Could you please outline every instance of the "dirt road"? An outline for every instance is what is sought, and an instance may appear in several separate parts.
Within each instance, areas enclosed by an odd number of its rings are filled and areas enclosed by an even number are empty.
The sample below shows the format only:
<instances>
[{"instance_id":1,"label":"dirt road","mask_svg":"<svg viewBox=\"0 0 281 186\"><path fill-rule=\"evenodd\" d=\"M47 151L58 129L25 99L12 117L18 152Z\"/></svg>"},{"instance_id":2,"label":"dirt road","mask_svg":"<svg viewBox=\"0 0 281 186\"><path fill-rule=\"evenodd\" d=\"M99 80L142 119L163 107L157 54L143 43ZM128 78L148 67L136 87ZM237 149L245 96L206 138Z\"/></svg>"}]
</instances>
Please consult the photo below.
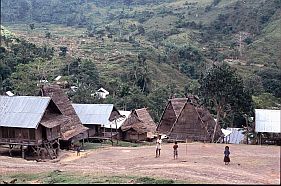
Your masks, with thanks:
<instances>
[{"instance_id":1,"label":"dirt road","mask_svg":"<svg viewBox=\"0 0 281 186\"><path fill-rule=\"evenodd\" d=\"M77 173L82 175L90 173L100 175L114 175L148 176L160 178L179 180L183 180L190 183L250 184L280 184L280 146L237 145L235 144L229 144L231 154L230 155L231 160L230 165L224 165L223 160L223 153L225 144L193 143L183 144L179 143L179 158L176 160L173 159L173 153L172 144L163 144L160 158L155 158L155 146L129 147L114 147L108 146L103 148L81 152L81 156L77 157L75 152L69 151L62 153L58 160L51 162L52 161L43 162L29 161L19 158L13 158L6 156L0 156L0 174L45 172L59 169L63 171Z\"/></svg>"}]
</instances>

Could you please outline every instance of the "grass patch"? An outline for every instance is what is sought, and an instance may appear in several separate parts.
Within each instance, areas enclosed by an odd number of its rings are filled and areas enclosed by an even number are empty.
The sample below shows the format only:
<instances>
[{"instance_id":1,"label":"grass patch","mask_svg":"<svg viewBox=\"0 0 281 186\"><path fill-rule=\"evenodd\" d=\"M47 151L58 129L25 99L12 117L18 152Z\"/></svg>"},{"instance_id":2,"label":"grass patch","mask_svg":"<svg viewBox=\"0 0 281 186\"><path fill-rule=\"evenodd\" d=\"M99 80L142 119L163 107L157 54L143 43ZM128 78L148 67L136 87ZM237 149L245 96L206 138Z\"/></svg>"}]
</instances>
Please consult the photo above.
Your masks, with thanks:
<instances>
[{"instance_id":1,"label":"grass patch","mask_svg":"<svg viewBox=\"0 0 281 186\"><path fill-rule=\"evenodd\" d=\"M124 141L118 141L118 145L116 140L113 140L113 144L114 146L127 147L138 147L147 145L151 145L155 143L149 142L141 142L135 143ZM111 144L111 143L109 140L110 144Z\"/></svg>"},{"instance_id":2,"label":"grass patch","mask_svg":"<svg viewBox=\"0 0 281 186\"><path fill-rule=\"evenodd\" d=\"M175 183L175 181L170 179L157 179L149 177L141 177L136 179L137 183L148 184L171 184Z\"/></svg>"},{"instance_id":3,"label":"grass patch","mask_svg":"<svg viewBox=\"0 0 281 186\"><path fill-rule=\"evenodd\" d=\"M119 139L117 144L117 140L113 140L113 145L113 146L122 147L139 147L149 145L154 145L154 143L152 142L143 142L135 143L124 141L120 141ZM107 146L111 146L112 144L112 142L110 140L106 140L101 143L93 142L88 142L84 143L84 149L87 150L102 148Z\"/></svg>"},{"instance_id":4,"label":"grass patch","mask_svg":"<svg viewBox=\"0 0 281 186\"><path fill-rule=\"evenodd\" d=\"M101 143L93 143L88 142L84 143L84 148L85 150L96 149L106 147Z\"/></svg>"},{"instance_id":5,"label":"grass patch","mask_svg":"<svg viewBox=\"0 0 281 186\"><path fill-rule=\"evenodd\" d=\"M3 180L4 181L8 182L14 179L17 179L16 183L20 184L25 183L32 183L55 184L81 184L102 183L112 184L123 183L127 183L150 184L165 184L184 183L180 181L175 181L171 179L161 179L149 177L145 176L146 177L128 176L114 176L94 175L96 176L90 175L80 175L56 170L54 171L45 173L27 174L17 174L5 175L7 176L0 175L0 180L3 184Z\"/></svg>"}]
</instances>

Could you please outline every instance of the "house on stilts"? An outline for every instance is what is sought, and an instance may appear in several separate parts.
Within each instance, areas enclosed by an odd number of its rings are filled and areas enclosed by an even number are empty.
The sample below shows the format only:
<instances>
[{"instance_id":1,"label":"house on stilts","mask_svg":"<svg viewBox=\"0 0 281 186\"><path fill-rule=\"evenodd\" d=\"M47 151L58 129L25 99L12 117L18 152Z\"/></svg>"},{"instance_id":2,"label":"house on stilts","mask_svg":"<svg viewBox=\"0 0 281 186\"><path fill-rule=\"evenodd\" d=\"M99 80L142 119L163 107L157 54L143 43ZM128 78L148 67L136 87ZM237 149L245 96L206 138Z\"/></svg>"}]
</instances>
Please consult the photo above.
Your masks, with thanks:
<instances>
[{"instance_id":1,"label":"house on stilts","mask_svg":"<svg viewBox=\"0 0 281 186\"><path fill-rule=\"evenodd\" d=\"M161 134L166 134L169 138L169 140L184 141L196 141L211 142L214 133L214 129L216 122L207 109L199 105L196 100L194 96L191 96L187 98L178 98L170 99L167 104L160 121L157 127L157 132ZM214 137L215 141L219 139L223 134L222 134L220 126L217 126Z\"/></svg>"},{"instance_id":2,"label":"house on stilts","mask_svg":"<svg viewBox=\"0 0 281 186\"><path fill-rule=\"evenodd\" d=\"M0 96L0 145L9 145L10 150L9 151L11 156L15 147L19 146L22 152L22 157L25 158L25 155L32 154L30 155L36 154L40 159L45 158L47 154L51 159L56 158L58 154L60 146L58 141L60 137L61 127L69 122L69 117L64 116L56 104L50 97L20 96Z\"/></svg>"},{"instance_id":3,"label":"house on stilts","mask_svg":"<svg viewBox=\"0 0 281 186\"><path fill-rule=\"evenodd\" d=\"M61 133L62 135L60 141L61 148L64 148L69 149L71 146L71 144L87 138L88 136L88 131L89 129L82 124L72 105L71 101L68 98L64 91L60 87L59 85L43 85L39 93L40 96L47 96L51 97L53 101L57 106L64 116L68 116L70 119L70 121L61 125Z\"/></svg>"},{"instance_id":4,"label":"house on stilts","mask_svg":"<svg viewBox=\"0 0 281 186\"><path fill-rule=\"evenodd\" d=\"M76 112L82 123L85 127L89 128L88 133L88 139L101 139L112 138L113 135L116 135L117 129L117 125L113 122L119 118L120 118L120 114L113 104L72 104L72 105Z\"/></svg>"}]
</instances>

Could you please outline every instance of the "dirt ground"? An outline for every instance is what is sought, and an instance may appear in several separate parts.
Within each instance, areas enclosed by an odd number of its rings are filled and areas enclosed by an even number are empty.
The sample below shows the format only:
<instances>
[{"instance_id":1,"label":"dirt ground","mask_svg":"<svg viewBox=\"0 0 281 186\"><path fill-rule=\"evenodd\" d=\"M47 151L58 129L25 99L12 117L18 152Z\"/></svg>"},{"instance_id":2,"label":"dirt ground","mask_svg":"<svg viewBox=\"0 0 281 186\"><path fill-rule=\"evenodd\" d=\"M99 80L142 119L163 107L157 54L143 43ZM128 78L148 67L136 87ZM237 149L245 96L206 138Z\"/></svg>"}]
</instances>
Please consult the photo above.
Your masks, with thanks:
<instances>
[{"instance_id":1,"label":"dirt ground","mask_svg":"<svg viewBox=\"0 0 281 186\"><path fill-rule=\"evenodd\" d=\"M155 146L129 147L119 147L105 146L107 147L82 152L78 157L74 151L63 151L58 159L44 162L28 161L24 159L0 155L0 174L45 172L59 170L82 175L91 174L100 175L147 176L164 179L183 180L187 183L236 184L280 184L280 146L241 145L235 144L229 144L231 154L230 155L231 160L230 165L224 165L223 158L223 153L225 144L195 143L179 143L179 156L177 160L173 160L173 154L172 143L162 144L161 154L160 158L155 158Z\"/></svg>"}]
</instances>

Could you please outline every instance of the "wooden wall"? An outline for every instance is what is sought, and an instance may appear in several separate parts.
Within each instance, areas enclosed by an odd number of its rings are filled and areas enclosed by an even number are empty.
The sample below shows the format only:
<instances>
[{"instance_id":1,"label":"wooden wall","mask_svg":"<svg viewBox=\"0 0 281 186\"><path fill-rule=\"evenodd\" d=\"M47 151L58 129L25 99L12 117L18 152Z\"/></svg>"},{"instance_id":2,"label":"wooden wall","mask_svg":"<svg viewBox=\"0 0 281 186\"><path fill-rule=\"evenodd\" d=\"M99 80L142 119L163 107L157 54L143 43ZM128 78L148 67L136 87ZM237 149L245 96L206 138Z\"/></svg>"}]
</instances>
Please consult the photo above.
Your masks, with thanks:
<instances>
[{"instance_id":1,"label":"wooden wall","mask_svg":"<svg viewBox=\"0 0 281 186\"><path fill-rule=\"evenodd\" d=\"M134 142L139 141L143 141L147 140L147 133L139 134L135 131L133 130L130 130L123 132L123 140L128 141Z\"/></svg>"},{"instance_id":2,"label":"wooden wall","mask_svg":"<svg viewBox=\"0 0 281 186\"><path fill-rule=\"evenodd\" d=\"M43 133L39 130L41 129L34 130L36 129L17 128L5 127L0 127L0 134L1 132L0 139L0 143L9 143L7 142L16 143L22 143L26 144L30 143L34 144L42 142L41 141L40 134Z\"/></svg>"},{"instance_id":3,"label":"wooden wall","mask_svg":"<svg viewBox=\"0 0 281 186\"><path fill-rule=\"evenodd\" d=\"M37 129L16 128L6 127L0 127L0 144L1 142L6 143L10 142L13 143L21 143L26 144L30 143L35 144L41 144L43 139L43 135L42 134L43 130L43 126L39 125ZM58 139L60 135L60 126L57 126L51 129L46 128L46 136L49 141L51 141L55 139Z\"/></svg>"}]
</instances>

